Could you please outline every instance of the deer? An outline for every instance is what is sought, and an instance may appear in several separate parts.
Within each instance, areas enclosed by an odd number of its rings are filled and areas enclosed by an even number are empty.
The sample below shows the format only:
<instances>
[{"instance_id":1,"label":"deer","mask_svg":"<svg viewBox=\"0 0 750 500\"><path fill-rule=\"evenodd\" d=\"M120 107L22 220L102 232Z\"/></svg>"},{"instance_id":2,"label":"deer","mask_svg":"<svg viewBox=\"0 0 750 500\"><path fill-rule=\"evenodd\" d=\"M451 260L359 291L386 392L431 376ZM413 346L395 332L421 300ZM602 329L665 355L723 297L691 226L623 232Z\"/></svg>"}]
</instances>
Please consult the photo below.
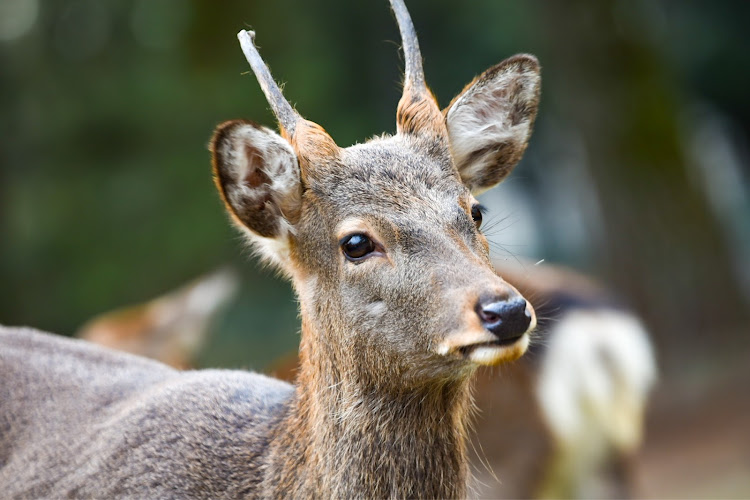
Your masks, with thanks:
<instances>
[{"instance_id":1,"label":"deer","mask_svg":"<svg viewBox=\"0 0 750 500\"><path fill-rule=\"evenodd\" d=\"M528 144L540 96L540 66L535 57L523 54L510 57L477 76L442 111L426 85L415 29L403 0L390 0L403 42L405 73L403 93L396 110L396 133L341 149L320 125L302 118L286 100L255 47L253 32L239 31L240 45L278 121L280 133L244 119L221 123L210 141L215 182L231 218L262 257L290 279L299 301L301 322L300 371L296 386L253 372L222 370L178 371L154 361L25 328L2 328L0 336L0 488L9 497L396 497L465 498L470 477L467 455L472 375L479 367L516 361L527 350L537 318L531 304L492 271L487 240L480 231L482 208L473 196L499 183L517 164Z\"/></svg>"},{"instance_id":2,"label":"deer","mask_svg":"<svg viewBox=\"0 0 750 500\"><path fill-rule=\"evenodd\" d=\"M120 308L97 315L80 327L74 336L101 345L154 359L178 369L195 368L197 356L209 341L215 319L238 292L238 279L229 268L223 268L201 276L177 289L145 302Z\"/></svg>"}]
</instances>

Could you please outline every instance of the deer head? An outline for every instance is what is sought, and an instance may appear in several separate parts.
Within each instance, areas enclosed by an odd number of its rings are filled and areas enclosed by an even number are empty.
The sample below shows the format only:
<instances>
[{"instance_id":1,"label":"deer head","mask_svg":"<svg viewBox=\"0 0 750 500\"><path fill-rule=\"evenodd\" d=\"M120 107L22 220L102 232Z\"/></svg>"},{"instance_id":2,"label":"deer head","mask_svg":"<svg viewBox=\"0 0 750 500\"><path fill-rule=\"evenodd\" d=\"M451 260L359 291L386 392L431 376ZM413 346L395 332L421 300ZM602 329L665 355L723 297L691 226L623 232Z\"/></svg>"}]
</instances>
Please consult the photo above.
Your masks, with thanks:
<instances>
[{"instance_id":1,"label":"deer head","mask_svg":"<svg viewBox=\"0 0 750 500\"><path fill-rule=\"evenodd\" d=\"M307 363L341 375L350 374L363 384L399 388L467 377L474 367L516 359L525 351L536 320L533 309L515 289L496 276L491 265L487 240L481 231L482 208L473 196L496 185L510 173L527 146L537 109L540 89L539 65L532 55L515 55L476 77L443 111L425 84L416 33L402 0L390 0L402 35L405 58L405 84L396 114L398 133L341 149L320 126L302 118L284 98L254 46L254 33L243 31L238 34L244 52L279 122L280 134L247 120L228 121L218 127L211 142L215 180L230 215L261 255L290 277L300 299L303 325L301 352L302 371Z\"/></svg>"}]
</instances>

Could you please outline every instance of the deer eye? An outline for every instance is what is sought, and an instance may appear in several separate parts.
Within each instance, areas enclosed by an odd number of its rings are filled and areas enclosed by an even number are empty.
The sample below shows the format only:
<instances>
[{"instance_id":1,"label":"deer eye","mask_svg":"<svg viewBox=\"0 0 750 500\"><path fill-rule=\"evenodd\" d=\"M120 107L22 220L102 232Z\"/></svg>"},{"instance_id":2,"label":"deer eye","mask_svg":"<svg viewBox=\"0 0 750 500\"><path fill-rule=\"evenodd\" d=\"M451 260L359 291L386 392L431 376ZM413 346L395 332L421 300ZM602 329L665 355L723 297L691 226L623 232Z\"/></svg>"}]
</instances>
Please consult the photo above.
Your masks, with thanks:
<instances>
[{"instance_id":1,"label":"deer eye","mask_svg":"<svg viewBox=\"0 0 750 500\"><path fill-rule=\"evenodd\" d=\"M486 209L485 207L480 204L474 204L471 208L471 215L474 222L477 228L481 226L483 215Z\"/></svg>"},{"instance_id":2,"label":"deer eye","mask_svg":"<svg viewBox=\"0 0 750 500\"><path fill-rule=\"evenodd\" d=\"M364 234L359 233L355 233L344 238L339 242L345 257L352 262L360 261L368 255L375 251L375 245L371 239Z\"/></svg>"}]
</instances>

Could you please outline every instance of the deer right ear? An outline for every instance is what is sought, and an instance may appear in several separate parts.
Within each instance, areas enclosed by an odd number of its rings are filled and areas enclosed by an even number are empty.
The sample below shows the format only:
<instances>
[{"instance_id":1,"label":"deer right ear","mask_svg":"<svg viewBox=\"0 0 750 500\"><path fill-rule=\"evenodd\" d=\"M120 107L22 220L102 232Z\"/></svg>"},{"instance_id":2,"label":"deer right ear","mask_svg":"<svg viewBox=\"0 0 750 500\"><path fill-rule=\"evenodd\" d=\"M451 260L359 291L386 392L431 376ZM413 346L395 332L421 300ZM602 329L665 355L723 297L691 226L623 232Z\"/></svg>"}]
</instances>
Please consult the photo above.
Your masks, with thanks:
<instances>
[{"instance_id":1,"label":"deer right ear","mask_svg":"<svg viewBox=\"0 0 750 500\"><path fill-rule=\"evenodd\" d=\"M472 81L450 104L444 111L452 155L463 182L476 194L492 187L505 178L520 159L528 144L537 110L540 90L540 71L538 61L532 56L523 54L511 57L489 69Z\"/></svg>"},{"instance_id":2,"label":"deer right ear","mask_svg":"<svg viewBox=\"0 0 750 500\"><path fill-rule=\"evenodd\" d=\"M215 181L228 210L237 224L249 232L253 240L260 243L264 254L277 258L280 251L287 246L288 233L299 218L301 202L301 187L298 160L290 144L277 133L248 121L236 120L223 123L216 130L210 144L212 154Z\"/></svg>"}]
</instances>

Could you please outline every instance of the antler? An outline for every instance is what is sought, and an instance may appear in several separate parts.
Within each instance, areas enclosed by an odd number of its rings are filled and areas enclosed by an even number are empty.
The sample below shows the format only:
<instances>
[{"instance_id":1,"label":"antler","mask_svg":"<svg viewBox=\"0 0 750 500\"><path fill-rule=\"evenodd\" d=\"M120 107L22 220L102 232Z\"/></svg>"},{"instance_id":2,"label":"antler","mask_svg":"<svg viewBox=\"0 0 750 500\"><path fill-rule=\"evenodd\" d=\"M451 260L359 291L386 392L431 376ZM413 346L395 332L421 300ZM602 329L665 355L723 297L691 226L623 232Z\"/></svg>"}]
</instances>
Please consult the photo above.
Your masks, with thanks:
<instances>
[{"instance_id":1,"label":"antler","mask_svg":"<svg viewBox=\"0 0 750 500\"><path fill-rule=\"evenodd\" d=\"M399 102L397 112L397 126L399 133L416 133L427 130L439 135L447 134L442 115L435 99L427 87L425 81L422 63L422 59L414 26L403 0L390 0L391 6L397 21L402 40L405 63L405 78L402 98Z\"/></svg>"},{"instance_id":2,"label":"antler","mask_svg":"<svg viewBox=\"0 0 750 500\"><path fill-rule=\"evenodd\" d=\"M333 140L322 127L301 117L284 97L280 89L260 55L254 43L255 32L243 30L238 33L238 37L242 50L256 77L280 125L282 134L287 138L297 153L303 175L308 167L318 162L322 159L336 154L338 147Z\"/></svg>"},{"instance_id":3,"label":"antler","mask_svg":"<svg viewBox=\"0 0 750 500\"><path fill-rule=\"evenodd\" d=\"M290 136L294 135L298 123L302 118L292 107L284 97L279 87L273 78L267 66L263 61L254 43L255 33L254 31L241 30L237 35L243 52L255 75L260 86L281 126Z\"/></svg>"},{"instance_id":4,"label":"antler","mask_svg":"<svg viewBox=\"0 0 750 500\"><path fill-rule=\"evenodd\" d=\"M421 93L426 91L422 60L415 28L403 0L391 0L391 5L398 24L402 40L405 63L405 82L404 87L408 86L412 88L414 92Z\"/></svg>"}]
</instances>

